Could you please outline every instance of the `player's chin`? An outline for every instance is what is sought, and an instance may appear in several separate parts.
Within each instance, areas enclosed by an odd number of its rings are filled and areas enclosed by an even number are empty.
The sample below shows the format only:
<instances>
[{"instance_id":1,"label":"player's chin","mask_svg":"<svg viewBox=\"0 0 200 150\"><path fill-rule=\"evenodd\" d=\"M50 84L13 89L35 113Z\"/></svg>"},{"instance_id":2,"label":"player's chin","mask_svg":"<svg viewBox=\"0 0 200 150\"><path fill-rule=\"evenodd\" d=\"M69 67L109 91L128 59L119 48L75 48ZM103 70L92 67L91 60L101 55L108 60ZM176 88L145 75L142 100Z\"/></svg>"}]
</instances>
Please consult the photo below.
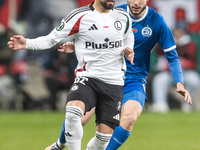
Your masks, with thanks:
<instances>
[{"instance_id":1,"label":"player's chin","mask_svg":"<svg viewBox=\"0 0 200 150\"><path fill-rule=\"evenodd\" d=\"M111 0L109 1L107 1L107 7L111 9L114 7L115 1Z\"/></svg>"},{"instance_id":2,"label":"player's chin","mask_svg":"<svg viewBox=\"0 0 200 150\"><path fill-rule=\"evenodd\" d=\"M107 4L106 7L106 9L113 9L114 5L115 4Z\"/></svg>"}]
</instances>

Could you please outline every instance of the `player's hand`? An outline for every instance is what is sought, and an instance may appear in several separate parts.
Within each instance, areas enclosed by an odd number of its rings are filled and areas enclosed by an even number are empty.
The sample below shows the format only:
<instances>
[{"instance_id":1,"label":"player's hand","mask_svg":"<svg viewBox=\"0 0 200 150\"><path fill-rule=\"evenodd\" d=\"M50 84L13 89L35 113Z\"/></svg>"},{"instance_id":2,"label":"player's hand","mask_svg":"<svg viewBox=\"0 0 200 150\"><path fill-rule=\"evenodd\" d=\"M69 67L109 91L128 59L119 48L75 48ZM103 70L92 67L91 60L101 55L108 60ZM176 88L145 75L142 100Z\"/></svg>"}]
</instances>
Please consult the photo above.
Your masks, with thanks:
<instances>
[{"instance_id":1,"label":"player's hand","mask_svg":"<svg viewBox=\"0 0 200 150\"><path fill-rule=\"evenodd\" d=\"M182 83L178 82L177 85L177 92L186 98L183 99L189 104L192 105L192 101L191 97L189 93L184 87Z\"/></svg>"},{"instance_id":2,"label":"player's hand","mask_svg":"<svg viewBox=\"0 0 200 150\"><path fill-rule=\"evenodd\" d=\"M133 49L132 49L128 47L126 47L124 51L124 54L129 61L130 61L133 66L135 64L133 62L135 53L134 53Z\"/></svg>"},{"instance_id":3,"label":"player's hand","mask_svg":"<svg viewBox=\"0 0 200 150\"><path fill-rule=\"evenodd\" d=\"M9 42L7 43L9 47L10 48L14 50L20 50L25 48L26 46L26 40L23 36L19 35L13 35L15 36L11 37Z\"/></svg>"},{"instance_id":4,"label":"player's hand","mask_svg":"<svg viewBox=\"0 0 200 150\"><path fill-rule=\"evenodd\" d=\"M57 50L60 52L70 53L74 52L75 48L74 43L72 42L68 42L64 43L61 47L60 45L60 49Z\"/></svg>"}]
</instances>

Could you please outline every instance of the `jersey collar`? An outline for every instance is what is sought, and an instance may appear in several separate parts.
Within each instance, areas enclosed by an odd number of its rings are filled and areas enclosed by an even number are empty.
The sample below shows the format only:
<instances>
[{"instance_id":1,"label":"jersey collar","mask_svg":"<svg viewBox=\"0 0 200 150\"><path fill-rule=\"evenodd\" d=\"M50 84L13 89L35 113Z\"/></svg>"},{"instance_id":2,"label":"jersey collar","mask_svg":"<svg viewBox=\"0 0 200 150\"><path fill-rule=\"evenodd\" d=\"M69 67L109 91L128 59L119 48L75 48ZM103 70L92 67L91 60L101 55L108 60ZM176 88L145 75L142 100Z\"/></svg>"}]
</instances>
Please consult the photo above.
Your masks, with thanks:
<instances>
[{"instance_id":1,"label":"jersey collar","mask_svg":"<svg viewBox=\"0 0 200 150\"><path fill-rule=\"evenodd\" d=\"M95 10L93 6L94 2L92 2L89 6L89 7L93 12Z\"/></svg>"}]
</instances>

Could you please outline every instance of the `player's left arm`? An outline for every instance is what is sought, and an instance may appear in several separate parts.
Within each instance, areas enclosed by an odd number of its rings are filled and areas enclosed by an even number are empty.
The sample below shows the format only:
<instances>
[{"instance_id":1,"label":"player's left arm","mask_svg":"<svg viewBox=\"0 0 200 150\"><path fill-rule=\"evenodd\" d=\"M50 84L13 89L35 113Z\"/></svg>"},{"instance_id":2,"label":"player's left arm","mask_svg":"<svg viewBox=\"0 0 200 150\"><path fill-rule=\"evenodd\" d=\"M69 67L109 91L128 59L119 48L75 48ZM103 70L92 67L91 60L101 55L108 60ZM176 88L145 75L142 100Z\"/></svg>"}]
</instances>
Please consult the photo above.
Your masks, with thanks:
<instances>
[{"instance_id":1,"label":"player's left arm","mask_svg":"<svg viewBox=\"0 0 200 150\"><path fill-rule=\"evenodd\" d=\"M192 101L191 97L189 93L184 87L184 85L180 82L179 82L176 84L177 88L177 92L186 98L183 99L189 104L192 105Z\"/></svg>"},{"instance_id":2,"label":"player's left arm","mask_svg":"<svg viewBox=\"0 0 200 150\"><path fill-rule=\"evenodd\" d=\"M187 101L187 103L192 104L191 96L190 95L188 91L184 88L184 84L182 70L179 57L178 58L178 53L177 53L175 44L172 32L171 31L164 19L165 18L160 18L159 25L157 29L159 32L160 33L158 38L158 42L162 47L164 51L166 57L169 64L169 68L170 68L173 78L177 87L177 92L180 94L185 97L185 101Z\"/></svg>"},{"instance_id":3,"label":"player's left arm","mask_svg":"<svg viewBox=\"0 0 200 150\"><path fill-rule=\"evenodd\" d=\"M132 49L128 47L126 47L124 51L124 54L126 58L130 61L133 66L135 64L133 62L135 53L134 53L133 49Z\"/></svg>"},{"instance_id":4,"label":"player's left arm","mask_svg":"<svg viewBox=\"0 0 200 150\"><path fill-rule=\"evenodd\" d=\"M174 49L167 52L165 52L165 54L169 64L169 67L170 69L174 80L177 88L177 92L180 94L185 97L184 100L187 101L188 104L192 104L192 100L190 95L188 91L184 88L182 71L180 61L176 50L174 47Z\"/></svg>"},{"instance_id":5,"label":"player's left arm","mask_svg":"<svg viewBox=\"0 0 200 150\"><path fill-rule=\"evenodd\" d=\"M123 37L124 47L124 54L126 58L130 61L132 65L134 65L133 60L134 60L134 56L135 54L133 50L134 44L134 35L132 31L132 23L129 15L127 14L125 14L127 20L126 25L126 29L124 33L124 39Z\"/></svg>"},{"instance_id":6,"label":"player's left arm","mask_svg":"<svg viewBox=\"0 0 200 150\"><path fill-rule=\"evenodd\" d=\"M62 44L58 50L60 52L71 53L75 51L75 47L73 42L67 42L63 44L63 46Z\"/></svg>"}]
</instances>

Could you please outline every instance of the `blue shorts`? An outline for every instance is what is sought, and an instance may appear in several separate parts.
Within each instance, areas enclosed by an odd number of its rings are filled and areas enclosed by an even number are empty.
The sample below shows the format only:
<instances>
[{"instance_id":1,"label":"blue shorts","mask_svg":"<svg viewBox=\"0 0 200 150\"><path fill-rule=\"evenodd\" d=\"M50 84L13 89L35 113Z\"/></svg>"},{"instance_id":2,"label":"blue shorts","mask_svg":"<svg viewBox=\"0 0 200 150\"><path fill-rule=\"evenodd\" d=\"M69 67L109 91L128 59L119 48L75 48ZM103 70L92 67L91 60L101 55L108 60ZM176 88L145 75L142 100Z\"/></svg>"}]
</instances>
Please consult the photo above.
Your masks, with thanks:
<instances>
[{"instance_id":1,"label":"blue shorts","mask_svg":"<svg viewBox=\"0 0 200 150\"><path fill-rule=\"evenodd\" d=\"M123 96L123 100L122 105L128 101L129 100L131 100L138 101L141 105L143 108L145 103L146 97L146 95L144 93L137 90L132 90L134 91L130 91L124 94Z\"/></svg>"}]
</instances>

